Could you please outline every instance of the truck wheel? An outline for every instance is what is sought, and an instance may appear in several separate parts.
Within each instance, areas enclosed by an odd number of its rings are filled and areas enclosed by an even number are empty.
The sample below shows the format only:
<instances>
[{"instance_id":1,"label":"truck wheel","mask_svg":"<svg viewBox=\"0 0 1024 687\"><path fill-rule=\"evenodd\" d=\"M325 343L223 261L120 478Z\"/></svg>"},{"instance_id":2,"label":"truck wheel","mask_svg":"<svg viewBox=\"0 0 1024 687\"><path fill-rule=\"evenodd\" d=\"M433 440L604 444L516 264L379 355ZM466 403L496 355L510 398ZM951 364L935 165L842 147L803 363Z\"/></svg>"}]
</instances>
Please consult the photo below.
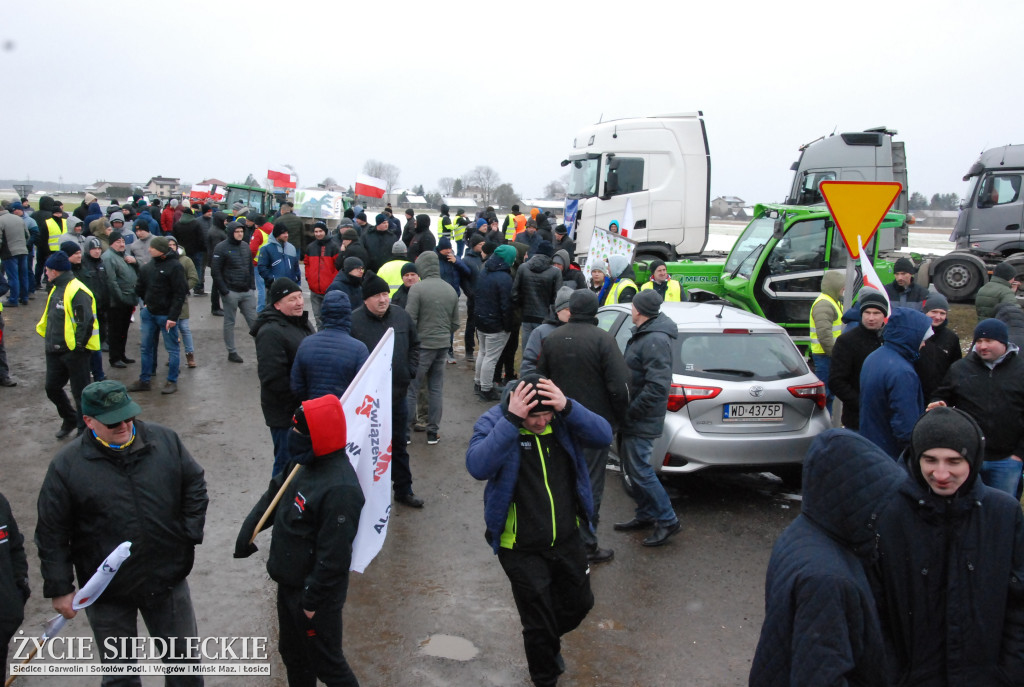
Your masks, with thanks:
<instances>
[{"instance_id":1,"label":"truck wheel","mask_svg":"<svg viewBox=\"0 0 1024 687\"><path fill-rule=\"evenodd\" d=\"M952 301L959 301L970 300L981 285L981 276L975 265L965 260L953 259L943 263L936 272L933 282L938 291Z\"/></svg>"}]
</instances>

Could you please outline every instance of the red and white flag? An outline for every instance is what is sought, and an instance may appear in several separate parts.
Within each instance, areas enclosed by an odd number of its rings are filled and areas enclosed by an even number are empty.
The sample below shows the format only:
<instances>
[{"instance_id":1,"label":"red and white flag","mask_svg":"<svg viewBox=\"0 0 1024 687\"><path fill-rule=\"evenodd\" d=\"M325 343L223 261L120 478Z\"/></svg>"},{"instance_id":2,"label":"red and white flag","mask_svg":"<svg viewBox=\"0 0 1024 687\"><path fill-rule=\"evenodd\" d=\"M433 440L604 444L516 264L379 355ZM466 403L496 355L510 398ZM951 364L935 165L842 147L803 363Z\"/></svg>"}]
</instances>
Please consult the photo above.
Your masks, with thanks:
<instances>
[{"instance_id":1,"label":"red and white flag","mask_svg":"<svg viewBox=\"0 0 1024 687\"><path fill-rule=\"evenodd\" d=\"M354 191L354 195L376 198L380 198L384 196L387 184L384 180L364 174L359 174L356 179Z\"/></svg>"},{"instance_id":2,"label":"red and white flag","mask_svg":"<svg viewBox=\"0 0 1024 687\"><path fill-rule=\"evenodd\" d=\"M381 549L386 537L391 508L392 402L391 372L394 332L389 328L368 358L341 398L346 423L348 440L346 451L363 491L364 501L356 537L353 543L350 570L362 573Z\"/></svg>"},{"instance_id":3,"label":"red and white flag","mask_svg":"<svg viewBox=\"0 0 1024 687\"><path fill-rule=\"evenodd\" d=\"M880 292L886 300L887 307L887 311L891 312L891 304L886 290L879 277L874 269L872 262L863 247L861 237L858 235L858 247L860 259L862 275L862 282L863 286L872 288Z\"/></svg>"},{"instance_id":4,"label":"red and white flag","mask_svg":"<svg viewBox=\"0 0 1024 687\"><path fill-rule=\"evenodd\" d=\"M267 175L268 181L272 182L272 186L276 188L296 188L297 184L297 180L293 175L272 170L268 170Z\"/></svg>"}]
</instances>

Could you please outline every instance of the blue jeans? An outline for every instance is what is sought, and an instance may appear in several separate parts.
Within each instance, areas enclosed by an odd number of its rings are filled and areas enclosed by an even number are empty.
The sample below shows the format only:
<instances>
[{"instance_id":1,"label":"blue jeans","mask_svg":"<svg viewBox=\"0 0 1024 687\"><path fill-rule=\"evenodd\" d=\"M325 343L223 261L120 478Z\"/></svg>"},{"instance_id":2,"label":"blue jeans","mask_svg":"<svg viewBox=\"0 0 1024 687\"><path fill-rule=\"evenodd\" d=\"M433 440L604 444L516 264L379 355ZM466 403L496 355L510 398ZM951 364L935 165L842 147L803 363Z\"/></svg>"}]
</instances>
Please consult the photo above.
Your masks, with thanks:
<instances>
[{"instance_id":1,"label":"blue jeans","mask_svg":"<svg viewBox=\"0 0 1024 687\"><path fill-rule=\"evenodd\" d=\"M820 354L812 354L812 358L814 365L816 376L825 384L826 400L826 407L831 415L834 395L828 385L830 373L831 359L830 355Z\"/></svg>"},{"instance_id":2,"label":"blue jeans","mask_svg":"<svg viewBox=\"0 0 1024 687\"><path fill-rule=\"evenodd\" d=\"M162 335L165 349L168 353L169 361L167 381L171 383L176 383L180 368L180 354L178 329L176 325L168 332L165 327L168 317L164 315L152 315L145 306L141 310L141 367L140 380L146 382L150 381L155 372L156 360L156 350L158 339Z\"/></svg>"},{"instance_id":3,"label":"blue jeans","mask_svg":"<svg viewBox=\"0 0 1024 687\"><path fill-rule=\"evenodd\" d=\"M190 323L188 318L180 319L177 323L177 327L180 332L180 337L186 353L193 353L194 351L193 339L190 327Z\"/></svg>"},{"instance_id":4,"label":"blue jeans","mask_svg":"<svg viewBox=\"0 0 1024 687\"><path fill-rule=\"evenodd\" d=\"M275 476L285 468L290 460L290 455L288 438L291 427L270 427L274 451L274 461L272 469L272 476Z\"/></svg>"},{"instance_id":5,"label":"blue jeans","mask_svg":"<svg viewBox=\"0 0 1024 687\"><path fill-rule=\"evenodd\" d=\"M622 435L620 447L620 455L624 468L636 487L634 497L637 501L636 516L637 520L656 522L660 525L674 525L678 520L666 491L649 462L654 442L650 439L629 435Z\"/></svg>"},{"instance_id":6,"label":"blue jeans","mask_svg":"<svg viewBox=\"0 0 1024 687\"><path fill-rule=\"evenodd\" d=\"M266 286L265 282L259 273L255 265L253 268L255 277L255 281L257 296L256 312L259 313L265 308L266 296Z\"/></svg>"},{"instance_id":7,"label":"blue jeans","mask_svg":"<svg viewBox=\"0 0 1024 687\"><path fill-rule=\"evenodd\" d=\"M28 262L28 254L9 258L3 260L3 265L10 288L8 296L8 304L13 305L18 303L27 304L29 294L32 289L32 276L29 271Z\"/></svg>"},{"instance_id":8,"label":"blue jeans","mask_svg":"<svg viewBox=\"0 0 1024 687\"><path fill-rule=\"evenodd\" d=\"M1005 492L1018 499L1021 495L1021 480L1023 463L1012 458L1008 458L1000 460L984 460L981 471L981 478L984 484L992 488Z\"/></svg>"}]
</instances>

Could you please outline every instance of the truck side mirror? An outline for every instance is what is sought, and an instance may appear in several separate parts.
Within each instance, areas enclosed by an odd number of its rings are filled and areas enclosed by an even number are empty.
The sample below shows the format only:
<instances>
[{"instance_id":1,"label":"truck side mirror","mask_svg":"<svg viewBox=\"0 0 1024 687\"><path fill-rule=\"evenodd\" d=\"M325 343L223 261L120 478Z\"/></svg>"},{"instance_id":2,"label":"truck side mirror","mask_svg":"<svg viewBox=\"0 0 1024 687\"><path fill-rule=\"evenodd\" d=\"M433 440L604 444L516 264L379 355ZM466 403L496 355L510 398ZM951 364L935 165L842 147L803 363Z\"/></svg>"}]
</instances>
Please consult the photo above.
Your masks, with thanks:
<instances>
[{"instance_id":1,"label":"truck side mirror","mask_svg":"<svg viewBox=\"0 0 1024 687\"><path fill-rule=\"evenodd\" d=\"M773 238L777 240L782 239L785 233L785 219L781 216L775 220L773 226Z\"/></svg>"}]
</instances>

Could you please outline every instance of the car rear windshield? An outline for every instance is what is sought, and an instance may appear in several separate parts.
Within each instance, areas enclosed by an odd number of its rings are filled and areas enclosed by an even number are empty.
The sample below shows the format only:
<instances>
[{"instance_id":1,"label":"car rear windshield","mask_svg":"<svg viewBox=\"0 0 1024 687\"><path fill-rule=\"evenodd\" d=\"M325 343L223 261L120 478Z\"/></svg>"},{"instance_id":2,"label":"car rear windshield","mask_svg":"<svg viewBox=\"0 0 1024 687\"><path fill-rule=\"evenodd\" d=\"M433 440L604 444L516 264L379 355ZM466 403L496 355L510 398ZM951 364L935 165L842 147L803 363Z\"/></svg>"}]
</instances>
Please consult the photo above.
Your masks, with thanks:
<instances>
[{"instance_id":1,"label":"car rear windshield","mask_svg":"<svg viewBox=\"0 0 1024 687\"><path fill-rule=\"evenodd\" d=\"M680 333L677 339L676 356L674 362L674 373L694 377L719 380L750 380L767 381L785 379L801 376L809 371L802 357L786 333L749 333L745 332L739 333Z\"/></svg>"}]
</instances>

